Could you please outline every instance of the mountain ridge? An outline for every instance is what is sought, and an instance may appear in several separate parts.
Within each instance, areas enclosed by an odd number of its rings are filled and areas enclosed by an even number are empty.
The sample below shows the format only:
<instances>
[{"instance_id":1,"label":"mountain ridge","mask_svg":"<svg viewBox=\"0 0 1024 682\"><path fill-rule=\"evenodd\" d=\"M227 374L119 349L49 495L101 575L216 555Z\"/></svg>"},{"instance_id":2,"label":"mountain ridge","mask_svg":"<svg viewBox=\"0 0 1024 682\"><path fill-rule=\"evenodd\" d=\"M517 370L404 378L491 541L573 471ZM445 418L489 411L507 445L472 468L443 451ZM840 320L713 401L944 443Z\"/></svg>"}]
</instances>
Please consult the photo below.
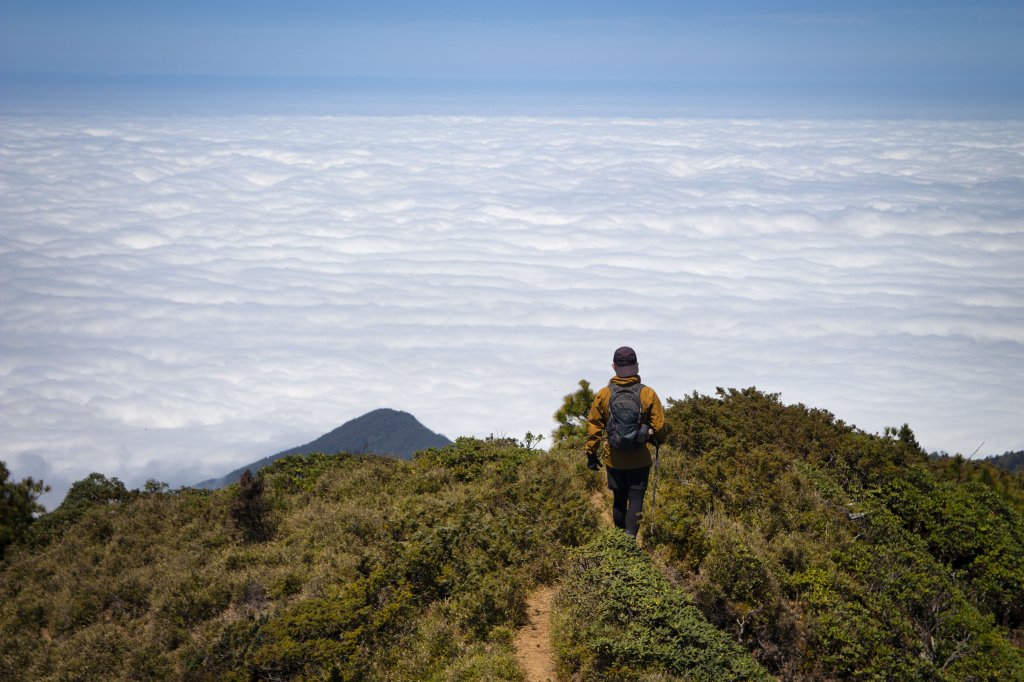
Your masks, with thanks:
<instances>
[{"instance_id":1,"label":"mountain ridge","mask_svg":"<svg viewBox=\"0 0 1024 682\"><path fill-rule=\"evenodd\" d=\"M0 679L121 679L386 679L403 682L431 679L523 680L513 632L526 621L529 596L542 585L556 586L549 622L555 666L571 678L806 682L825 679L1024 680L1024 479L982 462L928 458L907 423L872 435L822 409L788 404L753 387L669 400L656 491L641 521L642 545L599 519L611 504L602 493L604 475L586 468L578 445L586 435L584 385L563 401L580 409L555 420L569 425L545 452L511 438L458 438L452 445L424 450L409 462L393 456L312 454L278 459L255 478L221 490L172 489L153 480L140 492L97 473L76 484L62 507L31 522L0 563Z\"/></svg>"},{"instance_id":2,"label":"mountain ridge","mask_svg":"<svg viewBox=\"0 0 1024 682\"><path fill-rule=\"evenodd\" d=\"M446 437L430 430L421 423L410 413L389 408L379 408L353 419L307 443L284 450L238 468L221 477L204 480L193 487L204 489L218 489L238 481L245 469L256 471L283 457L315 453L334 454L340 452L379 454L408 460L416 451L449 445L452 441Z\"/></svg>"},{"instance_id":3,"label":"mountain ridge","mask_svg":"<svg viewBox=\"0 0 1024 682\"><path fill-rule=\"evenodd\" d=\"M1000 455L994 455L984 458L982 461L1001 468L1012 473L1019 473L1024 472L1024 450L1008 451Z\"/></svg>"}]
</instances>

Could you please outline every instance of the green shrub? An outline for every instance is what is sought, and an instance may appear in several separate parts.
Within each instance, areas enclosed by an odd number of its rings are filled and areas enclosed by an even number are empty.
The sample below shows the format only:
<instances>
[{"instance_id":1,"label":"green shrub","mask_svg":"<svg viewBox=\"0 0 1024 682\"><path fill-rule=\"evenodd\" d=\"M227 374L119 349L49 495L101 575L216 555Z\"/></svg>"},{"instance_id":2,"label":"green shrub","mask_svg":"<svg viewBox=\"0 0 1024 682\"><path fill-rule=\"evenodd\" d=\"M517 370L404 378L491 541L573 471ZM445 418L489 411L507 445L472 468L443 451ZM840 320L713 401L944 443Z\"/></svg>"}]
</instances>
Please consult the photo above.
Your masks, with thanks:
<instances>
[{"instance_id":1,"label":"green shrub","mask_svg":"<svg viewBox=\"0 0 1024 682\"><path fill-rule=\"evenodd\" d=\"M725 634L708 623L683 592L669 583L633 539L616 529L603 532L594 542L573 552L556 604L556 643L563 672L587 679L635 679L653 673L666 675L665 679L705 680L741 680L770 679L767 673Z\"/></svg>"},{"instance_id":2,"label":"green shrub","mask_svg":"<svg viewBox=\"0 0 1024 682\"><path fill-rule=\"evenodd\" d=\"M898 518L903 528L923 540L927 550L936 560L945 565L963 589L983 611L992 615L1000 625L1013 628L1024 626L1024 523L1009 503L989 488L977 482L936 481L928 469L918 467L874 490L872 495Z\"/></svg>"},{"instance_id":3,"label":"green shrub","mask_svg":"<svg viewBox=\"0 0 1024 682\"><path fill-rule=\"evenodd\" d=\"M245 469L235 490L234 498L231 505L230 512L236 526L249 541L259 542L269 540L273 534L273 528L270 518L270 505L265 496L265 482L261 473L254 475L250 469Z\"/></svg>"},{"instance_id":4,"label":"green shrub","mask_svg":"<svg viewBox=\"0 0 1024 682\"><path fill-rule=\"evenodd\" d=\"M40 517L33 526L29 541L37 546L47 544L60 536L84 517L89 510L107 505L126 502L133 496L117 477L110 478L98 473L91 473L85 478L72 484L62 503L53 511Z\"/></svg>"},{"instance_id":5,"label":"green shrub","mask_svg":"<svg viewBox=\"0 0 1024 682\"><path fill-rule=\"evenodd\" d=\"M322 475L326 472L335 467L343 466L352 460L353 456L346 453L339 453L335 455L326 455L319 452L307 455L290 455L277 459L259 471L266 478L273 481L275 487L289 493L307 492L313 489Z\"/></svg>"},{"instance_id":6,"label":"green shrub","mask_svg":"<svg viewBox=\"0 0 1024 682\"><path fill-rule=\"evenodd\" d=\"M312 677L336 676L343 680L360 679L370 667L373 655L387 642L388 635L402 628L401 624L414 608L414 599L409 585L403 582L392 584L384 571L377 571L367 577L340 587L330 597L297 601L270 620L259 629L259 644L248 659L254 670L265 676Z\"/></svg>"},{"instance_id":7,"label":"green shrub","mask_svg":"<svg viewBox=\"0 0 1024 682\"><path fill-rule=\"evenodd\" d=\"M524 462L538 453L520 446L513 439L495 439L483 440L472 438L460 437L452 444L443 448L434 448L416 453L415 460L423 466L439 467L450 470L458 481L469 481L481 474L487 468L496 469L500 472L512 473Z\"/></svg>"},{"instance_id":8,"label":"green shrub","mask_svg":"<svg viewBox=\"0 0 1024 682\"><path fill-rule=\"evenodd\" d=\"M523 682L523 676L515 656L514 650L510 642L476 643L453 660L436 679L446 682L477 682L482 680L497 682Z\"/></svg>"}]
</instances>

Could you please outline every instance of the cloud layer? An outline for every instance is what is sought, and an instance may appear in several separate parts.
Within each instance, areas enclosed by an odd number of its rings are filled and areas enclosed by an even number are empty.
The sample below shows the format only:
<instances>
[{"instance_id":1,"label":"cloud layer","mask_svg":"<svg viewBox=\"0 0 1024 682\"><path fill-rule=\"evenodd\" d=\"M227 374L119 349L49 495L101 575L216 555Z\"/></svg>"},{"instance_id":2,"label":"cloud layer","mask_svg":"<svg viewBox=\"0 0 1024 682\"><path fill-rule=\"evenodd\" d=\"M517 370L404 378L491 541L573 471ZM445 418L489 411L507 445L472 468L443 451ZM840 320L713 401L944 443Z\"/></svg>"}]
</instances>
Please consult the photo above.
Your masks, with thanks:
<instances>
[{"instance_id":1,"label":"cloud layer","mask_svg":"<svg viewBox=\"0 0 1024 682\"><path fill-rule=\"evenodd\" d=\"M18 475L42 476L60 488L96 469L138 485L146 476L186 484L307 440L378 406L406 409L445 435L548 432L551 414L579 378L606 382L612 349L626 343L637 348L643 376L665 397L748 384L826 409L868 430L909 422L926 448L988 453L1024 447L1019 421L1024 403L1018 384L1024 360L1024 124L422 117L374 118L96 118L4 118L0 132L0 455Z\"/></svg>"}]
</instances>

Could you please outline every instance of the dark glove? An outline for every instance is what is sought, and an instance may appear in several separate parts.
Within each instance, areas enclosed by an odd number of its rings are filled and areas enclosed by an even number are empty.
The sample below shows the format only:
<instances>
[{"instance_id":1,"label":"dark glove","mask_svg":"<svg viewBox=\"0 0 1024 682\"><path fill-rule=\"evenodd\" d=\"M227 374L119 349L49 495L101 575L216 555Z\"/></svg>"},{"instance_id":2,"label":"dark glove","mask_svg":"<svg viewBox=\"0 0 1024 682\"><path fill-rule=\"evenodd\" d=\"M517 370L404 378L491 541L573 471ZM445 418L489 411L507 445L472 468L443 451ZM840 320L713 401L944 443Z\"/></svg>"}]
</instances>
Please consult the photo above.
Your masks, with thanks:
<instances>
[{"instance_id":1,"label":"dark glove","mask_svg":"<svg viewBox=\"0 0 1024 682\"><path fill-rule=\"evenodd\" d=\"M649 425L645 424L641 424L639 427L639 433L638 437L637 442L641 444L645 444L651 440L653 436L653 430Z\"/></svg>"},{"instance_id":2,"label":"dark glove","mask_svg":"<svg viewBox=\"0 0 1024 682\"><path fill-rule=\"evenodd\" d=\"M599 470L601 467L601 463L598 457L595 453L588 453L587 458L588 459L587 464L588 469L595 471Z\"/></svg>"}]
</instances>

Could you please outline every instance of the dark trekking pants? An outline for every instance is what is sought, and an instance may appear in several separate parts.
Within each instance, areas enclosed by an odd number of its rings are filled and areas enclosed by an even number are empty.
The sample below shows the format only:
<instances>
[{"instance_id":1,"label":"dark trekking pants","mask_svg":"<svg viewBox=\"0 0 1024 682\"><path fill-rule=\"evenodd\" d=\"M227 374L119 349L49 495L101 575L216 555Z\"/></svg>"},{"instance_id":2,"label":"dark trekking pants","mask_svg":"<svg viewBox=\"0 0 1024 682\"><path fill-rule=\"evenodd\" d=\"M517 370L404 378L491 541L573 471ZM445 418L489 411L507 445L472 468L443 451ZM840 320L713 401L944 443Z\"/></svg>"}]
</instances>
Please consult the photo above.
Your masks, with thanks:
<instances>
[{"instance_id":1,"label":"dark trekking pants","mask_svg":"<svg viewBox=\"0 0 1024 682\"><path fill-rule=\"evenodd\" d=\"M650 471L650 466L636 469L614 469L607 466L608 487L613 493L613 520L616 527L624 529L627 534L636 537L639 526L639 515L641 514Z\"/></svg>"}]
</instances>

